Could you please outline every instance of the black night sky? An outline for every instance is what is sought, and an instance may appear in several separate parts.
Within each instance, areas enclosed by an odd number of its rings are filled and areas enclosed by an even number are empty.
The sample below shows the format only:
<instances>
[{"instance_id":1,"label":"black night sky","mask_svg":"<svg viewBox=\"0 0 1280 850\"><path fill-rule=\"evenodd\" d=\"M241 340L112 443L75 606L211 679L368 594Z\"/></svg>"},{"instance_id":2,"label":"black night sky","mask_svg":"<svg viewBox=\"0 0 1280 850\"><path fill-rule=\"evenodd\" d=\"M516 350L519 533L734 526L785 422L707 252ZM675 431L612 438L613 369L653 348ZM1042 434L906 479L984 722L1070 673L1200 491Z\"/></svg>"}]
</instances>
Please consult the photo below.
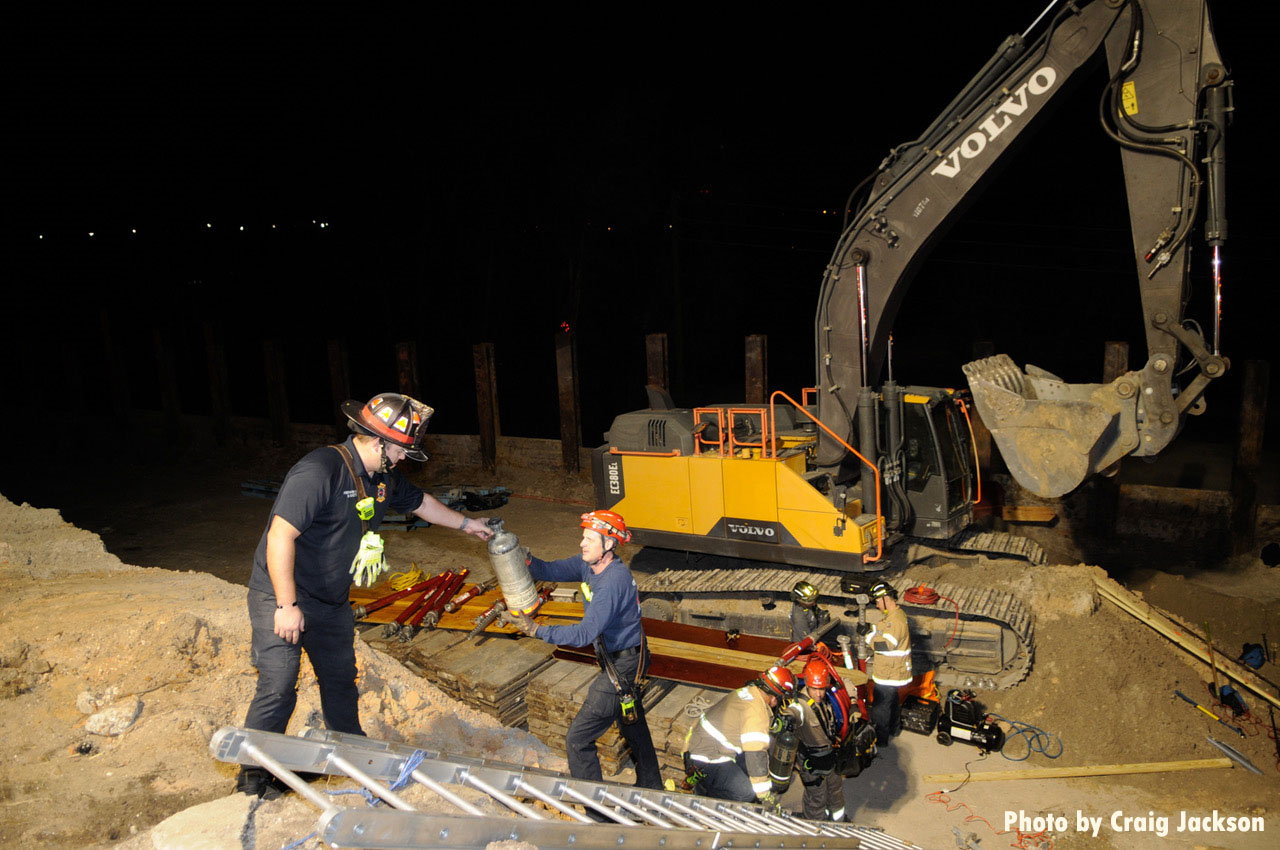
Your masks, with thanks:
<instances>
[{"instance_id":1,"label":"black night sky","mask_svg":"<svg viewBox=\"0 0 1280 850\"><path fill-rule=\"evenodd\" d=\"M615 413L644 406L644 333L670 333L674 400L683 406L741 399L743 335L768 334L771 387L795 392L813 382L812 324L823 267L837 241L846 194L897 144L917 136L1009 34L1026 28L1041 9L1037 3L978 4L849 4L834 17L805 10L742 18L650 9L598 18L437 18L288 6L236 16L221 7L194 14L182 4L124 18L84 6L34 24L11 67L5 137L6 432L31 433L33 409L86 412L77 446L98 440L111 409L102 340L103 313L126 344L133 405L160 410L154 328L171 340L184 413L210 411L202 326L213 321L226 341L233 413L266 416L262 340L286 342L290 414L295 421L332 421L325 341L347 340L354 396L395 388L394 343L413 339L434 432L475 433L472 343L495 343L503 434L557 437L552 337L566 321L578 336L584 443L595 446ZM1076 381L1099 380L1104 339L1129 339L1133 366L1145 359L1118 154L1097 128L1096 100L1107 74L1096 66L933 254L896 321L895 378L908 383L959 385L975 339ZM1228 138L1230 184L1223 352L1235 361L1272 358L1271 194L1264 130L1275 79L1249 3L1215 4L1217 40L1236 81L1237 114ZM1237 420L1239 368L1210 391L1210 413L1187 427L1203 438L1230 439ZM1207 250L1196 249L1192 316L1208 316Z\"/></svg>"}]
</instances>

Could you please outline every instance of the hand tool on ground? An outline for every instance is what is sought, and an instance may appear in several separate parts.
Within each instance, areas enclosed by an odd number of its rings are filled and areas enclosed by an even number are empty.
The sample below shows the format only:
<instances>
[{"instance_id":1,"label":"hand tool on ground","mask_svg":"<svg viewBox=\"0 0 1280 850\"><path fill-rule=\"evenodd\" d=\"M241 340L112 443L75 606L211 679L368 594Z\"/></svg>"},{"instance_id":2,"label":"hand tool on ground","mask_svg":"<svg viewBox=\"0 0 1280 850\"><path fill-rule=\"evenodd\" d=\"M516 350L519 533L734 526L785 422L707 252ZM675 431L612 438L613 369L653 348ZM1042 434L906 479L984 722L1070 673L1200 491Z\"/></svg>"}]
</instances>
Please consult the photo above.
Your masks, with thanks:
<instances>
[{"instance_id":1,"label":"hand tool on ground","mask_svg":"<svg viewBox=\"0 0 1280 850\"><path fill-rule=\"evenodd\" d=\"M476 626L467 634L467 640L475 637L488 628L488 626L497 620L507 608L505 600L499 599L486 611L475 619Z\"/></svg>"},{"instance_id":2,"label":"hand tool on ground","mask_svg":"<svg viewBox=\"0 0 1280 850\"><path fill-rule=\"evenodd\" d=\"M487 592L496 586L496 579L489 580L472 586L469 590L449 601L444 607L444 613L453 613L459 610L468 602L472 599Z\"/></svg>"},{"instance_id":3,"label":"hand tool on ground","mask_svg":"<svg viewBox=\"0 0 1280 850\"><path fill-rule=\"evenodd\" d=\"M1205 714L1238 734L1242 737L1245 737L1245 733L1240 728L1228 723L1211 711L1183 693L1179 689L1173 692L1182 699L1197 708Z\"/></svg>"},{"instance_id":4,"label":"hand tool on ground","mask_svg":"<svg viewBox=\"0 0 1280 850\"><path fill-rule=\"evenodd\" d=\"M477 626L468 634L467 639L477 636L498 619L507 610L507 604L505 600L499 600L489 609L475 620ZM536 611L549 597L556 585L547 583L537 590L535 601L532 607L532 611Z\"/></svg>"},{"instance_id":5,"label":"hand tool on ground","mask_svg":"<svg viewBox=\"0 0 1280 850\"><path fill-rule=\"evenodd\" d=\"M418 630L430 630L436 626L445 603L455 595L464 582L469 569L465 569L460 573L453 576L447 581L442 583L435 594L430 597L406 628L401 630L398 636L402 642L410 642Z\"/></svg>"},{"instance_id":6,"label":"hand tool on ground","mask_svg":"<svg viewBox=\"0 0 1280 850\"><path fill-rule=\"evenodd\" d=\"M383 637L388 638L393 637L398 634L409 619L420 610L434 590L452 574L452 570L444 572L430 580L431 587L426 590L403 611L397 617L394 621L384 626Z\"/></svg>"},{"instance_id":7,"label":"hand tool on ground","mask_svg":"<svg viewBox=\"0 0 1280 850\"><path fill-rule=\"evenodd\" d=\"M405 589L394 592L386 596L363 605L359 604L353 604L353 615L357 621L362 620L370 614L406 596L429 589L432 580L428 579Z\"/></svg>"},{"instance_id":8,"label":"hand tool on ground","mask_svg":"<svg viewBox=\"0 0 1280 850\"><path fill-rule=\"evenodd\" d=\"M1226 756L1255 774L1262 775L1262 771L1252 764L1248 758L1238 751L1229 745L1216 739L1211 736L1206 736L1208 741L1223 752Z\"/></svg>"},{"instance_id":9,"label":"hand tool on ground","mask_svg":"<svg viewBox=\"0 0 1280 850\"><path fill-rule=\"evenodd\" d=\"M1212 640L1211 638L1208 620L1204 624L1206 649L1212 673L1213 685L1212 695L1217 699L1221 699L1219 688L1219 682Z\"/></svg>"}]
</instances>

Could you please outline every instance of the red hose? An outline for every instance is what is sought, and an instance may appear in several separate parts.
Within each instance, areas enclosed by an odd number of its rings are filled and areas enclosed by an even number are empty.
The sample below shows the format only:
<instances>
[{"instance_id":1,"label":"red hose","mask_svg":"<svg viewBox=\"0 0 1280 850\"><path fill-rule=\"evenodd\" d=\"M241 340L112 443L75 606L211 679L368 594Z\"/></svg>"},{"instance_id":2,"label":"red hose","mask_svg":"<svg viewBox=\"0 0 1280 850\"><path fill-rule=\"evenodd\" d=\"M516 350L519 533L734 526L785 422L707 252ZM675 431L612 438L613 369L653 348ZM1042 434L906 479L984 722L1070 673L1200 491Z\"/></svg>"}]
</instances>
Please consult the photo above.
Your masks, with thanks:
<instances>
[{"instance_id":1,"label":"red hose","mask_svg":"<svg viewBox=\"0 0 1280 850\"><path fill-rule=\"evenodd\" d=\"M903 595L904 601L918 605L934 605L941 599L951 602L955 608L955 619L952 634L944 645L943 649L950 645L958 632L959 619L959 608L958 603L948 597L942 596L935 590L922 583L916 587L908 588Z\"/></svg>"}]
</instances>

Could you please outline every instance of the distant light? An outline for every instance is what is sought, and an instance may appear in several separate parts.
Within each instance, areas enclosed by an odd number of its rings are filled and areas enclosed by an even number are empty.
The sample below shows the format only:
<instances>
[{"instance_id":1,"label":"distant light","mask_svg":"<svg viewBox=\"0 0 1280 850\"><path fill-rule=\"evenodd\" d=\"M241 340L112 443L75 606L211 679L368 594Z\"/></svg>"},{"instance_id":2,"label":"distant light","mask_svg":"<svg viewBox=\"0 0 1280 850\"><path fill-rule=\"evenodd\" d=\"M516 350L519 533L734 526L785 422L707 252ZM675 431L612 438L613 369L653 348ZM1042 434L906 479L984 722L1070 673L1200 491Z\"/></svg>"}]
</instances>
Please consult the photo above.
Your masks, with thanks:
<instances>
[{"instance_id":1,"label":"distant light","mask_svg":"<svg viewBox=\"0 0 1280 850\"><path fill-rule=\"evenodd\" d=\"M606 230L611 232L612 231L612 227L610 226L606 228Z\"/></svg>"},{"instance_id":2,"label":"distant light","mask_svg":"<svg viewBox=\"0 0 1280 850\"><path fill-rule=\"evenodd\" d=\"M209 228L213 227L212 226L212 224L210 223L206 223L206 227Z\"/></svg>"},{"instance_id":3,"label":"distant light","mask_svg":"<svg viewBox=\"0 0 1280 850\"><path fill-rule=\"evenodd\" d=\"M89 237L93 237L95 235L94 232L90 232L88 233Z\"/></svg>"},{"instance_id":4,"label":"distant light","mask_svg":"<svg viewBox=\"0 0 1280 850\"><path fill-rule=\"evenodd\" d=\"M135 229L131 229L131 233L136 234L137 232L137 230Z\"/></svg>"},{"instance_id":5,"label":"distant light","mask_svg":"<svg viewBox=\"0 0 1280 850\"><path fill-rule=\"evenodd\" d=\"M276 229L276 225L274 224L272 224L271 227L272 229Z\"/></svg>"},{"instance_id":6,"label":"distant light","mask_svg":"<svg viewBox=\"0 0 1280 850\"><path fill-rule=\"evenodd\" d=\"M43 234L39 234L38 237L41 241L44 237L44 235Z\"/></svg>"},{"instance_id":7,"label":"distant light","mask_svg":"<svg viewBox=\"0 0 1280 850\"><path fill-rule=\"evenodd\" d=\"M327 227L327 223L322 221L319 225L322 229Z\"/></svg>"},{"instance_id":8,"label":"distant light","mask_svg":"<svg viewBox=\"0 0 1280 850\"><path fill-rule=\"evenodd\" d=\"M239 229L240 232L244 231L244 227L242 226L240 226Z\"/></svg>"},{"instance_id":9,"label":"distant light","mask_svg":"<svg viewBox=\"0 0 1280 850\"><path fill-rule=\"evenodd\" d=\"M828 211L824 209L821 213L825 215L828 214Z\"/></svg>"}]
</instances>

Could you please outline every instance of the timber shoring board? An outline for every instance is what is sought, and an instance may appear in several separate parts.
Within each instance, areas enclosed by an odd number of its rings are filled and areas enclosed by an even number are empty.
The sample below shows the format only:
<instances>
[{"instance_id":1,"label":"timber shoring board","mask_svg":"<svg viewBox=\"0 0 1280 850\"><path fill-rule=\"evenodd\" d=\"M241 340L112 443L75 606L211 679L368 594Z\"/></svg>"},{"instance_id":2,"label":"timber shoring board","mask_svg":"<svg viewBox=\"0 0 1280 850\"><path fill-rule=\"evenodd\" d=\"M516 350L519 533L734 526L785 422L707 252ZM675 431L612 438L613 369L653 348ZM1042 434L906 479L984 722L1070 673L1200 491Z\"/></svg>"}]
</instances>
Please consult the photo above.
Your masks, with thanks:
<instances>
[{"instance_id":1,"label":"timber shoring board","mask_svg":"<svg viewBox=\"0 0 1280 850\"><path fill-rule=\"evenodd\" d=\"M405 657L421 671L422 675L451 697L499 719L505 725L521 727L527 720L526 690L528 683L551 662L554 648L540 641L515 641L497 638L465 640L456 632L431 631L419 634L408 646ZM501 639L504 645L500 648L487 645Z\"/></svg>"},{"instance_id":2,"label":"timber shoring board","mask_svg":"<svg viewBox=\"0 0 1280 850\"><path fill-rule=\"evenodd\" d=\"M1095 584L1100 594L1108 601L1153 629L1205 663L1209 664L1209 651L1206 642L1169 618L1157 609L1126 590L1110 579L1096 578ZM1218 670L1276 707L1280 709L1280 699L1273 695L1261 679L1237 663L1216 654L1214 660Z\"/></svg>"},{"instance_id":3,"label":"timber shoring board","mask_svg":"<svg viewBox=\"0 0 1280 850\"><path fill-rule=\"evenodd\" d=\"M1231 768L1234 764L1230 758L1211 758L1207 759L1161 762L1065 767L1035 768L968 773L930 774L922 776L922 781L927 784L946 784L962 781L972 782L1087 777L1110 775L1142 774L1209 769Z\"/></svg>"}]
</instances>

